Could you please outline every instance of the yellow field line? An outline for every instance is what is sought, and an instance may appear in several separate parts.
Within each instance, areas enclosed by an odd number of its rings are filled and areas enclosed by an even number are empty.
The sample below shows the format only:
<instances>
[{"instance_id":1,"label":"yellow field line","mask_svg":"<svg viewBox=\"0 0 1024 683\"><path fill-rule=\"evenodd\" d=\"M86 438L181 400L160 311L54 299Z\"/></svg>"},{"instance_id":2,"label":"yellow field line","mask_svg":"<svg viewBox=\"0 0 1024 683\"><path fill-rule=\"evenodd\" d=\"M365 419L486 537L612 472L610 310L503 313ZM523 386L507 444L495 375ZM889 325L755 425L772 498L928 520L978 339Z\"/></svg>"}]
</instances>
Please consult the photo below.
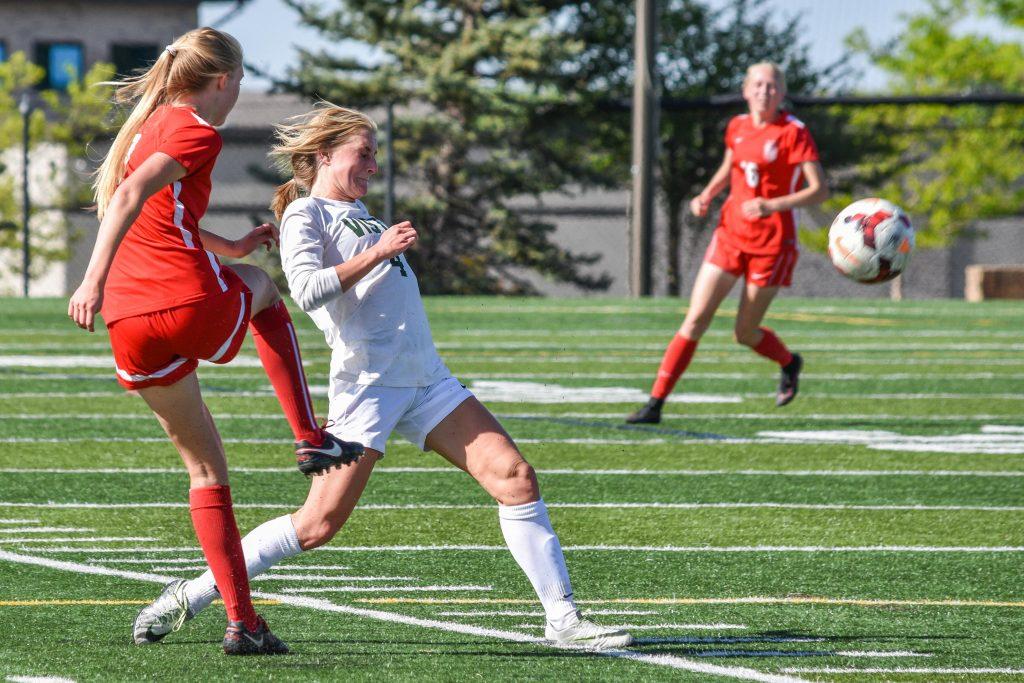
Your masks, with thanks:
<instances>
[{"instance_id":1,"label":"yellow field line","mask_svg":"<svg viewBox=\"0 0 1024 683\"><path fill-rule=\"evenodd\" d=\"M803 596L790 597L693 598L629 598L582 600L576 602L583 604L683 605L744 604L812 604L878 607L911 606L1001 607L1024 608L1024 601L959 600L955 599L937 600L902 600L856 599ZM385 604L463 605L470 604L535 604L536 600L514 599L459 598L444 599L437 598L375 598L371 599L355 599L356 603Z\"/></svg>"},{"instance_id":2,"label":"yellow field line","mask_svg":"<svg viewBox=\"0 0 1024 683\"><path fill-rule=\"evenodd\" d=\"M0 600L0 607L9 606L66 606L85 605L89 606L104 605L113 605L117 606L130 605L142 605L149 604L152 600L98 599L66 600L56 599L52 600ZM253 604L262 605L276 605L281 604L276 600L252 600ZM223 603L217 599L216 603Z\"/></svg>"}]
</instances>

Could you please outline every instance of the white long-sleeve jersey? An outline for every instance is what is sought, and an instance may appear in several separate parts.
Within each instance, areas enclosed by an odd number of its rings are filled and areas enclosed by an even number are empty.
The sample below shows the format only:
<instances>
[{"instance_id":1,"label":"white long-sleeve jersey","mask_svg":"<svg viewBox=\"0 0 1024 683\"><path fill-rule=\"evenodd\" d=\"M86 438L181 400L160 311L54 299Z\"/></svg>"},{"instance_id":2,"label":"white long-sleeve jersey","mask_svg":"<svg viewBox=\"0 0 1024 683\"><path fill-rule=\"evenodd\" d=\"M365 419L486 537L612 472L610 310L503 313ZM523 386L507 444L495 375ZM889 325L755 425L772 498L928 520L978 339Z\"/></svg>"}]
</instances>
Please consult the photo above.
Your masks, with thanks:
<instances>
[{"instance_id":1,"label":"white long-sleeve jersey","mask_svg":"<svg viewBox=\"0 0 1024 683\"><path fill-rule=\"evenodd\" d=\"M308 197L297 199L288 206L281 220L280 247L283 267L293 298L323 332L332 351L331 378L355 383L397 387L421 387L430 385L451 374L435 349L415 275L403 255L379 264L347 291L343 291L334 267L374 246L387 226L369 214L363 203Z\"/></svg>"}]
</instances>

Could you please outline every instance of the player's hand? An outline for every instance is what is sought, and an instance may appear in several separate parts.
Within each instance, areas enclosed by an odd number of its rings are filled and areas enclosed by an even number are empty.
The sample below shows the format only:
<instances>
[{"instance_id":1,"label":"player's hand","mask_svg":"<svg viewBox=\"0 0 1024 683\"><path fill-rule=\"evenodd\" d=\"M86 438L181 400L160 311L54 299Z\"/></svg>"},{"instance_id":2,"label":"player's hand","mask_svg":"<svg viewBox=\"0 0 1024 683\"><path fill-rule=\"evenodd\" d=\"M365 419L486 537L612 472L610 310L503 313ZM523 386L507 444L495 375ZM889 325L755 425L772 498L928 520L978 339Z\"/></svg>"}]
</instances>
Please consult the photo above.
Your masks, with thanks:
<instances>
[{"instance_id":1,"label":"player's hand","mask_svg":"<svg viewBox=\"0 0 1024 683\"><path fill-rule=\"evenodd\" d=\"M769 205L769 201L761 197L756 197L746 201L741 206L741 210L744 217L751 220L759 218L764 218L775 212Z\"/></svg>"},{"instance_id":2,"label":"player's hand","mask_svg":"<svg viewBox=\"0 0 1024 683\"><path fill-rule=\"evenodd\" d=\"M239 258L247 255L262 245L268 251L275 245L279 245L279 232L277 226L272 223L263 223L253 229L247 234L234 242L237 252L234 256Z\"/></svg>"},{"instance_id":3,"label":"player's hand","mask_svg":"<svg viewBox=\"0 0 1024 683\"><path fill-rule=\"evenodd\" d=\"M702 217L706 216L711 202L705 198L704 195L698 195L691 200L690 205L690 210L693 215L697 217Z\"/></svg>"},{"instance_id":4,"label":"player's hand","mask_svg":"<svg viewBox=\"0 0 1024 683\"><path fill-rule=\"evenodd\" d=\"M102 304L103 295L101 286L86 280L78 288L69 301L68 314L79 327L94 332L94 316L99 312Z\"/></svg>"},{"instance_id":5,"label":"player's hand","mask_svg":"<svg viewBox=\"0 0 1024 683\"><path fill-rule=\"evenodd\" d=\"M384 260L393 258L401 254L414 244L418 236L410 221L403 221L385 230L376 246Z\"/></svg>"}]
</instances>

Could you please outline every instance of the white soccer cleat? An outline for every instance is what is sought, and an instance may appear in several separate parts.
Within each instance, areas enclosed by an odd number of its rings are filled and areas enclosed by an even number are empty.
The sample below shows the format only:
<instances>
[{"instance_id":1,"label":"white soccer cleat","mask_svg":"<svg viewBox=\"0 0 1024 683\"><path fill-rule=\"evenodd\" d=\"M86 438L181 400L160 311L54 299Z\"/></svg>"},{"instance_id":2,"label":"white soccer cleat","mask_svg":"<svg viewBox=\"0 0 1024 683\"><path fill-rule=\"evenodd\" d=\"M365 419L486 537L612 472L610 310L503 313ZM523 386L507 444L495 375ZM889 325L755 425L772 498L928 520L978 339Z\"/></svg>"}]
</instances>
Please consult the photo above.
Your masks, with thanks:
<instances>
[{"instance_id":1,"label":"white soccer cleat","mask_svg":"<svg viewBox=\"0 0 1024 683\"><path fill-rule=\"evenodd\" d=\"M133 625L133 639L136 644L141 645L156 643L170 633L179 630L184 622L194 616L188 605L188 600L184 592L186 581L179 579L167 584L157 599L138 613Z\"/></svg>"},{"instance_id":2,"label":"white soccer cleat","mask_svg":"<svg viewBox=\"0 0 1024 683\"><path fill-rule=\"evenodd\" d=\"M550 623L546 624L545 635L546 639L560 645L571 645L580 646L595 650L602 650L626 647L634 643L633 637L627 632L623 630L609 627L604 627L584 618L577 611L577 621L569 626L562 629L557 629Z\"/></svg>"}]
</instances>

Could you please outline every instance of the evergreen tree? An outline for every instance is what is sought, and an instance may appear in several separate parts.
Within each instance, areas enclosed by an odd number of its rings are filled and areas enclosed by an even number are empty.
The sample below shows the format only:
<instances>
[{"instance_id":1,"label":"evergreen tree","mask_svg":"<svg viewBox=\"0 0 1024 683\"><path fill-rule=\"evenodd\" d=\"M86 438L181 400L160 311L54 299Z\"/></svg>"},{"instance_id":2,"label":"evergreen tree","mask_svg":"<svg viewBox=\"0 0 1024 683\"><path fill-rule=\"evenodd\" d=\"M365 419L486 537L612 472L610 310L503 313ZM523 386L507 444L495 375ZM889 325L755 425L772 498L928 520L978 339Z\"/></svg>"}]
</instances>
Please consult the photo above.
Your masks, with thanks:
<instances>
[{"instance_id":1,"label":"evergreen tree","mask_svg":"<svg viewBox=\"0 0 1024 683\"><path fill-rule=\"evenodd\" d=\"M347 106L370 108L392 103L398 106L395 127L396 170L406 191L397 198L397 216L411 221L421 231L418 246L407 255L420 272L429 273L420 284L427 293L530 293L535 291L523 274L525 268L590 290L606 288L611 280L584 271L600 257L563 250L550 239L555 226L531 218L510 199L542 196L599 174L602 155L558 135L564 119L548 128L536 126L546 111L564 102L561 77L583 49L558 23L555 11L544 3L510 0L429 1L383 0L367 3L346 0L330 6L303 0L287 0L305 22L333 41L354 41L362 52L357 58L343 59L324 52L300 50L299 63L278 87Z\"/></svg>"}]
</instances>

